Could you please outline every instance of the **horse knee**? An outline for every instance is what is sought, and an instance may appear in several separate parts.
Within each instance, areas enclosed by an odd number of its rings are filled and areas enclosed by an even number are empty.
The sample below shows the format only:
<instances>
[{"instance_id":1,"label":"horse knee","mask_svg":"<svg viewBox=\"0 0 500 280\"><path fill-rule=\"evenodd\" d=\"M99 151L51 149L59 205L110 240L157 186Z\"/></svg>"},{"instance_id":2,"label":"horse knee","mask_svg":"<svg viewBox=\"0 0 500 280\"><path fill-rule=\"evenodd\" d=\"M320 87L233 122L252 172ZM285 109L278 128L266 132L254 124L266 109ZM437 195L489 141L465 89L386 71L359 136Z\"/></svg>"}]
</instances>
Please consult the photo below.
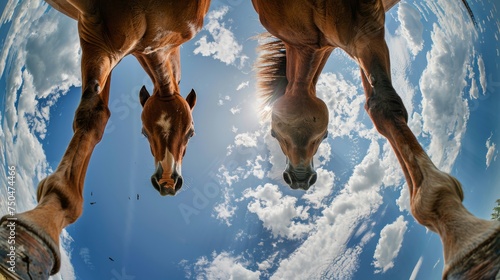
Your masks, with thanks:
<instances>
[{"instance_id":1,"label":"horse knee","mask_svg":"<svg viewBox=\"0 0 500 280\"><path fill-rule=\"evenodd\" d=\"M73 124L73 129L76 133L77 130L82 130L86 132L91 132L95 133L95 137L100 141L104 132L105 127L111 114L109 108L102 99L99 93L99 85L87 87L82 95L81 101L75 113L75 116Z\"/></svg>"},{"instance_id":2,"label":"horse knee","mask_svg":"<svg viewBox=\"0 0 500 280\"><path fill-rule=\"evenodd\" d=\"M399 122L406 124L408 120L408 114L401 98L394 89L389 81L377 81L377 83L373 89L373 94L367 97L365 105L365 109L371 118L377 131L387 137L388 129L388 125L393 125Z\"/></svg>"}]
</instances>

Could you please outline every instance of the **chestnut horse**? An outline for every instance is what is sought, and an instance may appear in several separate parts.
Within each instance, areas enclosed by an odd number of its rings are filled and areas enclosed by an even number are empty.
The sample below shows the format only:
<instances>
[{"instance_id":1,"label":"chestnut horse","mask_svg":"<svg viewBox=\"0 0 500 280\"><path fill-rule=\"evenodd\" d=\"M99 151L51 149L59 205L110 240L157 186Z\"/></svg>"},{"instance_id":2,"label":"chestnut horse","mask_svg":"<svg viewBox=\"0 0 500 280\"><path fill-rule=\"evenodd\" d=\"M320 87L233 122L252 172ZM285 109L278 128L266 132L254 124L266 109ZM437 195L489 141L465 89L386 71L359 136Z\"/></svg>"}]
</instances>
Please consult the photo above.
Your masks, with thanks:
<instances>
[{"instance_id":1,"label":"chestnut horse","mask_svg":"<svg viewBox=\"0 0 500 280\"><path fill-rule=\"evenodd\" d=\"M327 133L328 109L323 101L316 97L316 83L323 67L334 48L341 48L359 64L366 100L365 108L378 132L388 139L402 167L409 189L412 214L418 222L440 235L444 249L445 267L443 278L456 279L493 279L500 269L500 222L477 219L462 205L463 195L461 184L453 177L437 169L423 149L407 125L408 115L401 99L391 84L389 53L384 37L385 12L399 1L372 0L251 0L263 26L277 39L268 39L260 48L260 57L257 65L259 85L264 103L271 111L271 133L278 141L287 159L287 166L283 176L286 183L293 188L308 189L317 179L312 164L312 158Z\"/></svg>"},{"instance_id":2,"label":"chestnut horse","mask_svg":"<svg viewBox=\"0 0 500 280\"><path fill-rule=\"evenodd\" d=\"M53 8L78 21L78 29L82 54L81 70L82 76L82 97L75 114L73 125L74 134L56 171L40 182L37 195L38 204L36 208L13 217L2 219L2 226L15 221L18 245L25 242L24 253L18 250L17 276L9 274L11 278L38 279L48 278L48 271L55 274L59 268L59 236L63 228L77 220L82 211L84 178L93 149L101 139L110 114L108 104L112 69L128 54L134 55L153 81L154 89L151 96L144 86L140 92L140 102L143 107L142 117L143 133L148 139L155 162L156 170L151 178L153 185L162 195L173 194L182 186L181 165L188 141L194 133L192 110L196 102L196 94L192 90L185 99L179 93L180 71L180 45L193 38L203 25L203 19L209 8L210 0L145 0L46 0ZM2 237L2 258L5 249ZM49 270L42 266L50 263ZM20 258L25 252L27 257Z\"/></svg>"}]
</instances>

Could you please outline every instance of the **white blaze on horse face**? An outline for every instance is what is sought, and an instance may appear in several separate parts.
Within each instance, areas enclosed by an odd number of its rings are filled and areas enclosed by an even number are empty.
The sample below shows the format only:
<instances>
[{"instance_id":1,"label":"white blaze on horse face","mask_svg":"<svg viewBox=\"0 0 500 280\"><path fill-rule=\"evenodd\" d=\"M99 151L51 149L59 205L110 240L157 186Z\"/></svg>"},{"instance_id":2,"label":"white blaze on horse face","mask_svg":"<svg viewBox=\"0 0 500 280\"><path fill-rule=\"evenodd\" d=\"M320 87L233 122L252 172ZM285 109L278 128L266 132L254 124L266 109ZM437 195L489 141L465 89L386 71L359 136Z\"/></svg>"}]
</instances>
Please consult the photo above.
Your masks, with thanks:
<instances>
[{"instance_id":1,"label":"white blaze on horse face","mask_svg":"<svg viewBox=\"0 0 500 280\"><path fill-rule=\"evenodd\" d=\"M165 150L164 157L161 161L163 172L166 177L170 177L173 172L177 169L177 173L180 175L181 174L180 165L175 162L174 155L170 151L166 145ZM170 135L171 125L171 117L166 118L166 113L163 113L159 119L156 124L162 128L162 135L167 141Z\"/></svg>"}]
</instances>

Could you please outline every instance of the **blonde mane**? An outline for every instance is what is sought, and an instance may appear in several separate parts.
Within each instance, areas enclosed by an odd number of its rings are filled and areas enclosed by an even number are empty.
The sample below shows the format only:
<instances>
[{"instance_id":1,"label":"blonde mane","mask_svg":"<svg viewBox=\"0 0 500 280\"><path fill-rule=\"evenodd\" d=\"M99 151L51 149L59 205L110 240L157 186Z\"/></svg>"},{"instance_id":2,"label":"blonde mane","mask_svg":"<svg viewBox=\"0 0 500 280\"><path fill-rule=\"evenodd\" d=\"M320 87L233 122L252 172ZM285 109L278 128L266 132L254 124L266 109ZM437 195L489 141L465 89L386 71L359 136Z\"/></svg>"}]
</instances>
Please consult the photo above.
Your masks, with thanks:
<instances>
[{"instance_id":1,"label":"blonde mane","mask_svg":"<svg viewBox=\"0 0 500 280\"><path fill-rule=\"evenodd\" d=\"M261 43L257 50L259 55L257 61L254 66L257 72L257 82L258 91L257 96L259 103L259 109L261 113L261 119L265 120L269 118L271 112L270 108L276 100L284 94L288 83L286 76L286 56L285 45L282 41L268 33L264 33L256 37Z\"/></svg>"}]
</instances>

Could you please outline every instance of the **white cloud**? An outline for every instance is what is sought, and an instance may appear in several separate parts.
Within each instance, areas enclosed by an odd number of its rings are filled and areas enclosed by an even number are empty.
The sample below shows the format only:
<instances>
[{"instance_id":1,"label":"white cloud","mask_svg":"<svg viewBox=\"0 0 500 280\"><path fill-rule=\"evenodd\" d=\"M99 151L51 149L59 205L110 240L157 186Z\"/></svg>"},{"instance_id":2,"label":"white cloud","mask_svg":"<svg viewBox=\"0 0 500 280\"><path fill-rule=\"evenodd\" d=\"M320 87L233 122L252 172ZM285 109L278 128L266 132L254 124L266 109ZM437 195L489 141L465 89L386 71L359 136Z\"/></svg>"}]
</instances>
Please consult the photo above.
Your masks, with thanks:
<instances>
[{"instance_id":1,"label":"white cloud","mask_svg":"<svg viewBox=\"0 0 500 280\"><path fill-rule=\"evenodd\" d=\"M270 279L317 279L321 278L332 279L351 279L359 266L359 257L365 245L373 236L372 232L367 232L358 244L353 247L347 247L347 243L356 232L359 224L363 222L380 207L383 199L379 192L381 187L373 187L361 192L351 192L347 185L334 198L330 205L323 211L321 216L315 217L312 229L306 239L294 253L280 261L277 269ZM373 153L372 149L379 149L371 144L367 154Z\"/></svg>"},{"instance_id":2,"label":"white cloud","mask_svg":"<svg viewBox=\"0 0 500 280\"><path fill-rule=\"evenodd\" d=\"M236 90L238 91L249 86L249 81L245 81L247 82L241 82L243 83L239 84Z\"/></svg>"},{"instance_id":3,"label":"white cloud","mask_svg":"<svg viewBox=\"0 0 500 280\"><path fill-rule=\"evenodd\" d=\"M61 267L59 272L53 276L49 277L49 280L64 280L68 279L71 280L76 278L73 266L71 264L71 243L74 241L67 231L64 228L60 236L60 247L59 247L61 255Z\"/></svg>"},{"instance_id":4,"label":"white cloud","mask_svg":"<svg viewBox=\"0 0 500 280\"><path fill-rule=\"evenodd\" d=\"M319 78L317 85L317 96L323 100L329 109L329 133L332 138L347 136L352 137L355 132L366 129L364 125L358 121L365 99L363 95L358 93L358 87L352 84L341 76L333 73L322 73Z\"/></svg>"},{"instance_id":5,"label":"white cloud","mask_svg":"<svg viewBox=\"0 0 500 280\"><path fill-rule=\"evenodd\" d=\"M397 206L398 204L399 209L401 212L405 211L405 210L409 212L411 210L410 205L410 199L408 187L406 183L402 186L402 187L400 191L400 196L396 201Z\"/></svg>"},{"instance_id":6,"label":"white cloud","mask_svg":"<svg viewBox=\"0 0 500 280\"><path fill-rule=\"evenodd\" d=\"M257 264L260 271L265 271L269 269L273 266L275 258L276 258L279 252L275 252L275 253L271 255L265 260Z\"/></svg>"},{"instance_id":7,"label":"white cloud","mask_svg":"<svg viewBox=\"0 0 500 280\"><path fill-rule=\"evenodd\" d=\"M431 36L433 44L427 55L428 64L420 79L420 87L422 94L422 105L423 131L429 134L431 139L428 149L428 153L436 166L446 172L450 171L460 150L461 143L466 127L469 116L469 110L467 100L463 98L468 66L471 65L471 58L475 33L473 26L462 19L461 7L452 1L436 0L426 0L429 9L435 13L438 19L438 23L433 25ZM462 31L457 34L457 30Z\"/></svg>"},{"instance_id":8,"label":"white cloud","mask_svg":"<svg viewBox=\"0 0 500 280\"><path fill-rule=\"evenodd\" d=\"M236 146L251 147L257 147L257 139L260 135L261 134L257 131L253 133L242 133L235 136L235 142Z\"/></svg>"},{"instance_id":9,"label":"white cloud","mask_svg":"<svg viewBox=\"0 0 500 280\"><path fill-rule=\"evenodd\" d=\"M423 261L423 257L420 257L415 266L410 276L409 280L415 280L417 276Z\"/></svg>"},{"instance_id":10,"label":"white cloud","mask_svg":"<svg viewBox=\"0 0 500 280\"><path fill-rule=\"evenodd\" d=\"M250 263L239 256L235 257L230 255L228 252L222 252L218 254L214 252L212 255L212 260L210 261L205 257L199 258L195 264L196 279L205 279L209 280L214 279L235 279L250 280L254 279L258 280L260 276L260 271L252 271L246 267Z\"/></svg>"},{"instance_id":11,"label":"white cloud","mask_svg":"<svg viewBox=\"0 0 500 280\"><path fill-rule=\"evenodd\" d=\"M395 222L391 224L386 225L382 230L380 234L380 238L376 247L374 255L374 260L373 264L377 270L376 269L375 273L383 273L394 266L394 260L397 256L401 247L403 240L404 234L407 228L407 221L404 220L403 216L399 216Z\"/></svg>"},{"instance_id":12,"label":"white cloud","mask_svg":"<svg viewBox=\"0 0 500 280\"><path fill-rule=\"evenodd\" d=\"M408 40L402 32L397 31L395 35L386 32L386 41L390 52L391 72L392 82L393 86L401 98L409 116L411 116L413 111L413 98L415 94L415 87L409 80L409 74L411 67L412 60L411 59L411 47L409 44Z\"/></svg>"},{"instance_id":13,"label":"white cloud","mask_svg":"<svg viewBox=\"0 0 500 280\"><path fill-rule=\"evenodd\" d=\"M220 220L226 223L227 226L231 226L231 224L230 220L234 215L238 207L232 204L233 198L233 196L230 189L225 189L224 194L224 201L214 206L214 212L216 213L215 217Z\"/></svg>"},{"instance_id":14,"label":"white cloud","mask_svg":"<svg viewBox=\"0 0 500 280\"><path fill-rule=\"evenodd\" d=\"M388 141L384 141L381 163L381 166L384 171L384 176L382 182L387 187L392 186L396 187L400 186L405 179L399 162L391 146Z\"/></svg>"},{"instance_id":15,"label":"white cloud","mask_svg":"<svg viewBox=\"0 0 500 280\"><path fill-rule=\"evenodd\" d=\"M241 112L241 108L238 106L231 108L230 111L233 115L237 114Z\"/></svg>"},{"instance_id":16,"label":"white cloud","mask_svg":"<svg viewBox=\"0 0 500 280\"><path fill-rule=\"evenodd\" d=\"M264 178L265 172L261 163L265 162L265 160L261 155L257 155L255 161L248 160L247 163L248 171L244 178L246 178L250 175L252 175L261 180Z\"/></svg>"},{"instance_id":17,"label":"white cloud","mask_svg":"<svg viewBox=\"0 0 500 280\"><path fill-rule=\"evenodd\" d=\"M306 221L309 217L307 211L309 207L296 206L297 198L289 196L285 196L279 191L278 186L267 183L263 186L259 185L256 189L246 189L244 192L244 198L252 198L251 202L247 206L249 211L256 214L263 223L264 228L270 230L274 237L284 237L290 239L299 239L305 235L310 229L310 225L299 221Z\"/></svg>"},{"instance_id":18,"label":"white cloud","mask_svg":"<svg viewBox=\"0 0 500 280\"><path fill-rule=\"evenodd\" d=\"M469 95L471 99L478 99L479 97L479 89L478 87L475 79L472 79L471 82L471 86L469 91Z\"/></svg>"},{"instance_id":19,"label":"white cloud","mask_svg":"<svg viewBox=\"0 0 500 280\"><path fill-rule=\"evenodd\" d=\"M477 61L480 77L480 83L482 90L483 94L486 94L487 89L486 74L485 66L484 61L482 57L482 55L478 55L478 59Z\"/></svg>"},{"instance_id":20,"label":"white cloud","mask_svg":"<svg viewBox=\"0 0 500 280\"><path fill-rule=\"evenodd\" d=\"M28 1L9 1L2 15L1 22L6 23L10 21L10 26L3 43L3 47L0 52L0 76L4 77L6 82L5 95L5 108L4 115L0 118L3 143L0 147L0 164L6 171L8 166L16 166L16 211L22 212L36 207L35 192L37 183L52 171L47 161L40 139L44 139L49 119L50 108L62 94L66 93L71 86L80 86L80 65L79 42L76 22L54 10L46 11L48 7L45 2L37 0ZM72 240L65 230L60 235L61 245L61 271L51 279L75 279L73 268L70 262L70 245ZM6 185L6 177L0 177L0 185ZM1 216L6 209L2 207Z\"/></svg>"},{"instance_id":21,"label":"white cloud","mask_svg":"<svg viewBox=\"0 0 500 280\"><path fill-rule=\"evenodd\" d=\"M401 23L401 32L408 44L408 46L414 56L416 56L423 48L423 25L420 20L422 19L418 10L410 4L404 2L400 2L398 10L398 18Z\"/></svg>"},{"instance_id":22,"label":"white cloud","mask_svg":"<svg viewBox=\"0 0 500 280\"><path fill-rule=\"evenodd\" d=\"M324 140L319 146L317 151L313 158L313 162L315 167L321 167L325 165L330 161L332 153L331 149L331 145L326 141L328 140Z\"/></svg>"},{"instance_id":23,"label":"white cloud","mask_svg":"<svg viewBox=\"0 0 500 280\"><path fill-rule=\"evenodd\" d=\"M200 54L204 56L213 56L214 59L222 61L227 65L234 65L241 68L244 64L248 57L242 54L243 47L237 41L232 31L227 27L223 21L224 16L228 13L229 7L223 5L220 9L209 12L205 19L207 23L202 30L207 30L214 41L209 41L208 36L204 35L194 44L198 46L194 51L194 54Z\"/></svg>"},{"instance_id":24,"label":"white cloud","mask_svg":"<svg viewBox=\"0 0 500 280\"><path fill-rule=\"evenodd\" d=\"M80 249L79 254L85 264L91 269L95 268L94 267L93 262L92 264L90 253L90 249L86 247Z\"/></svg>"},{"instance_id":25,"label":"white cloud","mask_svg":"<svg viewBox=\"0 0 500 280\"><path fill-rule=\"evenodd\" d=\"M486 142L487 153L486 154L486 166L487 168L490 166L491 162L496 160L497 156L496 145L495 143L491 142L492 135L490 135Z\"/></svg>"},{"instance_id":26,"label":"white cloud","mask_svg":"<svg viewBox=\"0 0 500 280\"><path fill-rule=\"evenodd\" d=\"M409 127L416 137L418 137L422 132L422 117L418 112L414 112L412 116L408 122L408 125Z\"/></svg>"},{"instance_id":27,"label":"white cloud","mask_svg":"<svg viewBox=\"0 0 500 280\"><path fill-rule=\"evenodd\" d=\"M236 174L230 172L230 170L228 170L226 166L222 165L218 170L218 177L221 178L222 182L230 186L235 182L239 181L240 177Z\"/></svg>"},{"instance_id":28,"label":"white cloud","mask_svg":"<svg viewBox=\"0 0 500 280\"><path fill-rule=\"evenodd\" d=\"M360 164L355 167L353 174L350 178L347 184L348 189L353 192L358 192L367 190L374 187L378 187L382 182L384 175L384 170L382 166L379 158L380 148L379 144L374 140L373 140L368 151L368 153Z\"/></svg>"},{"instance_id":29,"label":"white cloud","mask_svg":"<svg viewBox=\"0 0 500 280\"><path fill-rule=\"evenodd\" d=\"M312 186L307 191L302 197L307 203L311 204L312 208L318 209L326 206L324 203L325 198L329 197L333 190L334 183L335 177L334 172L326 170L322 168L319 168L316 170L317 174L317 179L316 183Z\"/></svg>"}]
</instances>

